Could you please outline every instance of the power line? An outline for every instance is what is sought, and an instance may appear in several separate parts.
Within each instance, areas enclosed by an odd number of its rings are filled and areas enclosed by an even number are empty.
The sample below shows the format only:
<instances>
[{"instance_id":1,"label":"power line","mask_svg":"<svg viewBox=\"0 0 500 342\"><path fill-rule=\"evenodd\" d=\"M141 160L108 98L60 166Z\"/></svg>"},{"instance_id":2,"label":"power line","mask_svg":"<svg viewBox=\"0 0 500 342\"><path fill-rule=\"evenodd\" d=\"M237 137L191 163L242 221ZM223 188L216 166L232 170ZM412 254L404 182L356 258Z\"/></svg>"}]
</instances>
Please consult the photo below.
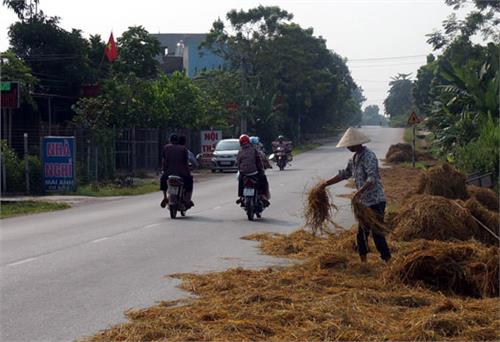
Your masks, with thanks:
<instances>
[{"instance_id":1,"label":"power line","mask_svg":"<svg viewBox=\"0 0 500 342\"><path fill-rule=\"evenodd\" d=\"M381 64L363 65L359 65L349 66L349 68L355 68L372 67L390 67L404 65L414 65L418 64L423 65L426 63L418 62L410 62L408 63L403 63L385 64Z\"/></svg>"},{"instance_id":2,"label":"power line","mask_svg":"<svg viewBox=\"0 0 500 342\"><path fill-rule=\"evenodd\" d=\"M361 61L367 61L386 60L394 60L401 59L416 58L425 57L428 55L409 55L405 56L401 56L383 57L368 58L356 59L347 59L347 62L351 62L356 61L356 62Z\"/></svg>"}]
</instances>

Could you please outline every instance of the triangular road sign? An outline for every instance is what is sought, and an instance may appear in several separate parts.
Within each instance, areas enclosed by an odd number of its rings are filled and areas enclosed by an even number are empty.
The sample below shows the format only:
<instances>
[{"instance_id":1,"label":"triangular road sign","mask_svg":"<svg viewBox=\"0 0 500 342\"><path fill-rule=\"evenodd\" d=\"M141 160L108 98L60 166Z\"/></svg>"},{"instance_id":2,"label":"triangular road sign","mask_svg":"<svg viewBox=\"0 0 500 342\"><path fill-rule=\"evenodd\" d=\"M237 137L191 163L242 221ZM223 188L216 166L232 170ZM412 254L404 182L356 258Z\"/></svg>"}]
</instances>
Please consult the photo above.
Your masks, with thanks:
<instances>
[{"instance_id":1,"label":"triangular road sign","mask_svg":"<svg viewBox=\"0 0 500 342\"><path fill-rule=\"evenodd\" d=\"M409 125L413 125L417 124L421 122L421 120L417 115L415 112L412 112L408 119L407 124Z\"/></svg>"}]
</instances>

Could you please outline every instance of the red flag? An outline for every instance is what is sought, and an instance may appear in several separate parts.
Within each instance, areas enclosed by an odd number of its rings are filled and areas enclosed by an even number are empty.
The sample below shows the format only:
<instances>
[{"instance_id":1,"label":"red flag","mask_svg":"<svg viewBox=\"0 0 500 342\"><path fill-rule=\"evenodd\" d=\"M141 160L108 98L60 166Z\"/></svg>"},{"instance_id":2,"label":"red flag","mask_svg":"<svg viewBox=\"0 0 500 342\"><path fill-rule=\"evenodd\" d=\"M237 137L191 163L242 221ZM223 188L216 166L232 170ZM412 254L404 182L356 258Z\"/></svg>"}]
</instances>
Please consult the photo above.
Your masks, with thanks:
<instances>
[{"instance_id":1,"label":"red flag","mask_svg":"<svg viewBox=\"0 0 500 342\"><path fill-rule=\"evenodd\" d=\"M112 62L117 58L118 54L117 48L116 44L114 40L113 33L111 33L107 44L105 48L105 53L107 57L109 62Z\"/></svg>"}]
</instances>

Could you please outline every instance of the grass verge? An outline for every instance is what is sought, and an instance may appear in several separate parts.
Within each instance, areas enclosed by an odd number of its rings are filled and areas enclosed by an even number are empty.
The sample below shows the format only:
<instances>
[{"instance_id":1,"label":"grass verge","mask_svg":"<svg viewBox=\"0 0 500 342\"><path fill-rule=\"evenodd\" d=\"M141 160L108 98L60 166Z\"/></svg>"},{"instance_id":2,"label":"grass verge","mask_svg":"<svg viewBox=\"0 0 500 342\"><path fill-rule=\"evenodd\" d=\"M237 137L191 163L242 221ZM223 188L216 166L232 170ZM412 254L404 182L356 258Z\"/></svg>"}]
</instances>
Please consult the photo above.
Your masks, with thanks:
<instances>
[{"instance_id":1,"label":"grass verge","mask_svg":"<svg viewBox=\"0 0 500 342\"><path fill-rule=\"evenodd\" d=\"M317 148L322 145L318 143L308 143L310 144L306 144L295 147L292 150L292 155L294 156L299 154L313 149Z\"/></svg>"},{"instance_id":2,"label":"grass verge","mask_svg":"<svg viewBox=\"0 0 500 342\"><path fill-rule=\"evenodd\" d=\"M18 201L16 202L2 202L0 208L0 218L4 218L21 215L38 213L58 210L70 208L71 206L65 203L44 202L40 201Z\"/></svg>"},{"instance_id":3,"label":"grass verge","mask_svg":"<svg viewBox=\"0 0 500 342\"><path fill-rule=\"evenodd\" d=\"M128 187L119 186L111 184L99 184L97 185L93 184L80 186L77 188L76 195L91 196L99 197L114 196L123 196L140 195L149 193L159 191L159 183L157 180L151 181L145 181L142 183Z\"/></svg>"}]
</instances>

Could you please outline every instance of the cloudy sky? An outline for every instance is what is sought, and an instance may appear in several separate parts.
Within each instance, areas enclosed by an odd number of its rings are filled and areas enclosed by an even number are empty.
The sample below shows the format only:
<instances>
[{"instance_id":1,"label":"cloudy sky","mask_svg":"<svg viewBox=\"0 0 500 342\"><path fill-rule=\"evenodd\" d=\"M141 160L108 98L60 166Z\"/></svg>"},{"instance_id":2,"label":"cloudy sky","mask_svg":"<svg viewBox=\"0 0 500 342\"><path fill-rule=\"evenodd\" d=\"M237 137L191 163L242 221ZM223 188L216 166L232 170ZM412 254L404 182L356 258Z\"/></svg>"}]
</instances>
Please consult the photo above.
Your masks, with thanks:
<instances>
[{"instance_id":1,"label":"cloudy sky","mask_svg":"<svg viewBox=\"0 0 500 342\"><path fill-rule=\"evenodd\" d=\"M150 33L201 33L208 32L214 20L219 17L223 18L230 9L247 9L260 5L276 5L294 14L294 21L304 27L313 27L315 34L326 39L328 47L349 60L348 65L356 82L363 87L367 100L364 105L377 104L382 108L382 103L386 96L391 76L401 73L415 73L419 66L425 63L425 56L433 50L427 43L425 35L440 27L442 21L453 11L440 0L283 0L279 1L227 0L184 0L180 1L150 0L137 1L115 0L88 0L84 1L70 0L40 0L40 8L48 15L61 17L61 27L67 29L76 28L82 30L86 36L99 33L106 41L112 29L116 38L130 26L143 25ZM17 20L14 14L4 6L0 6L0 51L8 48L8 27Z\"/></svg>"}]
</instances>

